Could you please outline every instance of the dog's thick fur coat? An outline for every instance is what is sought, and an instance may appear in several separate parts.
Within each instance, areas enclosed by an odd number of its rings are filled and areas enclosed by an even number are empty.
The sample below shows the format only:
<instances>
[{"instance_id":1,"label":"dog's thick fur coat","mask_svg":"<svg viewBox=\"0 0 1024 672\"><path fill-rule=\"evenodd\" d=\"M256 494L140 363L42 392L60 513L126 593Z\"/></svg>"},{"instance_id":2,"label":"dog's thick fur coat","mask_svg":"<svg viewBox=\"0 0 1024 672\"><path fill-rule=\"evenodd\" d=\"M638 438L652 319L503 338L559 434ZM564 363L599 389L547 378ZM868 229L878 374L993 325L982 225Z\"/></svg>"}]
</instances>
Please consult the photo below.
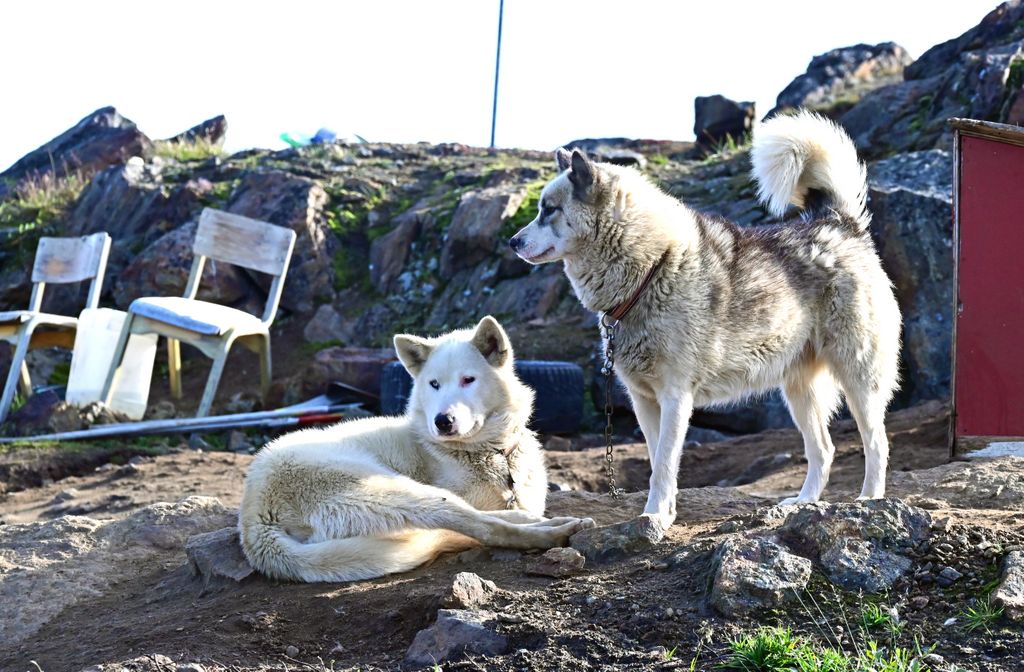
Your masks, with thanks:
<instances>
[{"instance_id":1,"label":"dog's thick fur coat","mask_svg":"<svg viewBox=\"0 0 1024 672\"><path fill-rule=\"evenodd\" d=\"M532 411L533 392L514 375L512 348L502 327L488 316L473 329L457 331L433 340L401 335L395 337L396 352L415 380L406 415L344 422L327 428L298 431L278 438L259 451L246 478L239 519L242 549L258 571L275 578L313 582L365 579L414 568L445 552L482 544L521 548L547 548L565 544L572 533L594 524L588 519L543 517L548 482L540 445L526 425Z\"/></svg>"},{"instance_id":2,"label":"dog's thick fur coat","mask_svg":"<svg viewBox=\"0 0 1024 672\"><path fill-rule=\"evenodd\" d=\"M692 407L727 402L780 386L804 441L809 471L800 493L787 502L817 501L825 488L834 451L827 427L843 392L862 435L867 461L861 497L876 498L884 495L888 445L883 420L897 382L900 322L898 306L867 229L865 171L848 136L832 122L807 112L768 121L755 130L751 158L760 196L774 214L781 216L790 203L802 209L802 217L784 225L742 229L720 218L697 213L660 190L634 169L593 163L581 152L557 151L560 174L543 189L539 216L509 240L514 250L531 264L563 260L565 272L584 307L603 315L631 297L651 269L661 264L633 309L620 322L616 344L615 371L627 388L648 446L653 471L645 513L665 528L675 519L677 471Z\"/></svg>"}]
</instances>

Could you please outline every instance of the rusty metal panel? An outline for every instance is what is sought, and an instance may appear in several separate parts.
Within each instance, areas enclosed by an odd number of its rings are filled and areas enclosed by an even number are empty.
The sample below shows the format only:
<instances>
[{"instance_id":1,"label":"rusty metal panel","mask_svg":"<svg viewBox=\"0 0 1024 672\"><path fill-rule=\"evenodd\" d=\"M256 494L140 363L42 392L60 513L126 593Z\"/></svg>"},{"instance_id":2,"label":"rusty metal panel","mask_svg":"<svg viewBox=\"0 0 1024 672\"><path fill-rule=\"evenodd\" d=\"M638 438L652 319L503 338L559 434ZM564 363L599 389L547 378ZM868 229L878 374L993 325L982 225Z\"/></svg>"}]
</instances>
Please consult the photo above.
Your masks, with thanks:
<instances>
[{"instance_id":1,"label":"rusty metal panel","mask_svg":"<svg viewBox=\"0 0 1024 672\"><path fill-rule=\"evenodd\" d=\"M1024 148L1018 139L960 126L957 135L955 204L957 308L955 323L952 440L955 454L1002 439L1024 437Z\"/></svg>"}]
</instances>

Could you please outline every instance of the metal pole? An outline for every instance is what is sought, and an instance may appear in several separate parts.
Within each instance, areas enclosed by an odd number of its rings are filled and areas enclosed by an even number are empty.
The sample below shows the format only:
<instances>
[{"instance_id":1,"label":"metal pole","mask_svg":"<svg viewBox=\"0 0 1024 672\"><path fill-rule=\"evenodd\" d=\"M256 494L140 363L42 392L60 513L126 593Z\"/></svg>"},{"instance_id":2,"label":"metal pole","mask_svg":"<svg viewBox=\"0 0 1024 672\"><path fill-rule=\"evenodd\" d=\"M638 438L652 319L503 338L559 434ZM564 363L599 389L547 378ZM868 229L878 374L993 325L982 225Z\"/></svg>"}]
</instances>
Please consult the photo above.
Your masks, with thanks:
<instances>
[{"instance_id":1,"label":"metal pole","mask_svg":"<svg viewBox=\"0 0 1024 672\"><path fill-rule=\"evenodd\" d=\"M492 111L492 118L490 140L490 148L495 148L495 138L496 118L498 95L500 64L502 33L504 0L499 0L499 16L497 42L496 57Z\"/></svg>"}]
</instances>

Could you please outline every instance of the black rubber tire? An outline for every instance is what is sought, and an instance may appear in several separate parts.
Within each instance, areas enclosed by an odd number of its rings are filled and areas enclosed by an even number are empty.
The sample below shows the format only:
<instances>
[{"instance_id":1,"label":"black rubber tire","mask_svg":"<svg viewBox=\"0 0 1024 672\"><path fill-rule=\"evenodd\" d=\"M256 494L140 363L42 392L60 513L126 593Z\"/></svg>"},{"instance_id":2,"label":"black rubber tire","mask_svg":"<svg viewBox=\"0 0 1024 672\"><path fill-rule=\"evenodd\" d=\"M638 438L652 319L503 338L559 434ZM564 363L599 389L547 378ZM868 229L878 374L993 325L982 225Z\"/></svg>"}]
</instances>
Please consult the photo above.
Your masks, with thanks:
<instances>
[{"instance_id":1,"label":"black rubber tire","mask_svg":"<svg viewBox=\"0 0 1024 672\"><path fill-rule=\"evenodd\" d=\"M413 382L411 377L400 362L395 361L384 365L381 375L380 413L384 415L400 415L404 413L413 386Z\"/></svg>"},{"instance_id":2,"label":"black rubber tire","mask_svg":"<svg viewBox=\"0 0 1024 672\"><path fill-rule=\"evenodd\" d=\"M534 413L530 425L534 431L552 434L570 434L578 431L583 417L584 387L583 370L577 365L569 362L525 360L515 362L516 372L522 381L535 391ZM392 362L383 367L381 383L381 413L389 416L404 413L412 388L412 379L399 362Z\"/></svg>"}]
</instances>

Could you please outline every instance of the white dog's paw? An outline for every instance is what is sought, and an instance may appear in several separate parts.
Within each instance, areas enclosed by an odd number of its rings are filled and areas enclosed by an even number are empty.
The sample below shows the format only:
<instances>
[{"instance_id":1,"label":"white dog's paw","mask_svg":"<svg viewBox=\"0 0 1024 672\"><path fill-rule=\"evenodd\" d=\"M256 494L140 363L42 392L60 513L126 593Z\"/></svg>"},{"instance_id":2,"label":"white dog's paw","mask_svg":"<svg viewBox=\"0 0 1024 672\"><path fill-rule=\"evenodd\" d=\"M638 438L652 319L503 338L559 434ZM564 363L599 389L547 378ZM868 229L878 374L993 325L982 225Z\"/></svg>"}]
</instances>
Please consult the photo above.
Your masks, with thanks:
<instances>
[{"instance_id":1,"label":"white dog's paw","mask_svg":"<svg viewBox=\"0 0 1024 672\"><path fill-rule=\"evenodd\" d=\"M819 501L819 498L815 497L815 498L799 496L782 499L778 504L778 506L792 506L809 503L813 503Z\"/></svg>"},{"instance_id":2,"label":"white dog's paw","mask_svg":"<svg viewBox=\"0 0 1024 672\"><path fill-rule=\"evenodd\" d=\"M872 494L862 494L856 498L856 501L868 501L880 499L884 498L884 493Z\"/></svg>"}]
</instances>

